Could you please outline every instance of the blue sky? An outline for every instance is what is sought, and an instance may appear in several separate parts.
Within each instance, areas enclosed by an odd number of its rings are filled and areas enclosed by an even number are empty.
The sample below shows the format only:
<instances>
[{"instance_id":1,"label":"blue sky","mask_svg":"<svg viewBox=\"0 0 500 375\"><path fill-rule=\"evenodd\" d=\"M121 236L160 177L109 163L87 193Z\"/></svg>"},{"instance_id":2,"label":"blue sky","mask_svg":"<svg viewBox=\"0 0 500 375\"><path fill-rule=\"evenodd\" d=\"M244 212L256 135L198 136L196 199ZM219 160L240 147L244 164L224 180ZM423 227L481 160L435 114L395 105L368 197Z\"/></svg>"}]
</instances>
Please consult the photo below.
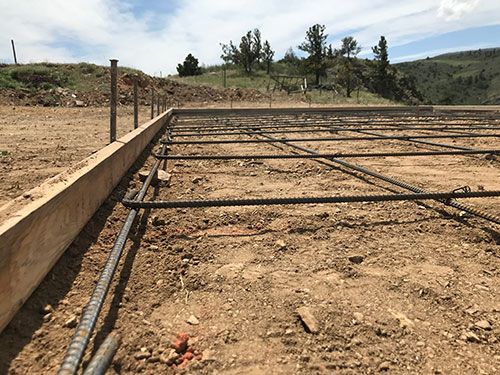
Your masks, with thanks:
<instances>
[{"instance_id":1,"label":"blue sky","mask_svg":"<svg viewBox=\"0 0 500 375\"><path fill-rule=\"evenodd\" d=\"M19 62L77 62L84 61L108 65L110 57L119 59L119 65L134 67L155 75L175 72L175 67L190 52L204 64L220 64L220 43L237 42L246 31L259 27L264 39L268 38L279 59L290 46L297 52L297 47L304 39L306 30L315 23L324 24L329 35L328 42L337 47L344 36L353 35L363 48L360 57L371 57L371 46L376 45L381 35L385 36L389 45L389 56L392 62L406 61L461 50L500 47L500 0L349 0L290 0L286 2L275 0L187 0L146 1L134 0L0 0L0 31L5 39L0 44L0 62L12 62L10 39L15 39Z\"/></svg>"}]
</instances>

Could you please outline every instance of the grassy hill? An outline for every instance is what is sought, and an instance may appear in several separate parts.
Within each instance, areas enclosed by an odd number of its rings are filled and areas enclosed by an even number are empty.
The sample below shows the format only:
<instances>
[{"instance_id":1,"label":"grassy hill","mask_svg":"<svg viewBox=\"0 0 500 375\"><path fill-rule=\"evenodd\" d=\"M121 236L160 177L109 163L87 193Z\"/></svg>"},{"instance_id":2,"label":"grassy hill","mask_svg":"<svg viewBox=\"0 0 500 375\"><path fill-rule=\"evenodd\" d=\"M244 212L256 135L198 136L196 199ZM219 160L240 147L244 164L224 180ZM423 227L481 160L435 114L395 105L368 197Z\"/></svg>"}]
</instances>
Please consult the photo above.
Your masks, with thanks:
<instances>
[{"instance_id":1,"label":"grassy hill","mask_svg":"<svg viewBox=\"0 0 500 375\"><path fill-rule=\"evenodd\" d=\"M445 54L431 58L408 62L393 65L398 69L415 78L417 87L425 99L426 104L500 104L500 48L496 48Z\"/></svg>"},{"instance_id":2,"label":"grassy hill","mask_svg":"<svg viewBox=\"0 0 500 375\"><path fill-rule=\"evenodd\" d=\"M366 90L354 91L349 99L342 94L325 91L312 90L306 94L298 93L287 95L283 93L273 92L275 83L266 72L262 70L256 71L248 75L241 69L233 67L226 70L226 87L231 88L238 88L255 89L267 95L275 96L279 94L281 98L286 97L292 101L302 101L309 102L313 104L372 104L387 105L396 103ZM224 74L221 66L213 66L205 70L203 74L195 76L180 77L176 75L168 77L177 82L184 84L224 88ZM273 63L273 69L271 74L290 74L281 63ZM308 76L308 82L312 82L314 78ZM327 81L322 83L331 83Z\"/></svg>"},{"instance_id":3,"label":"grassy hill","mask_svg":"<svg viewBox=\"0 0 500 375\"><path fill-rule=\"evenodd\" d=\"M109 105L110 80L110 66L100 66L86 63L72 64L37 63L20 65L6 64L0 64L0 105L23 105L62 106L104 106ZM266 100L266 96L259 91L247 89L221 89L205 86L198 86L183 84L164 78L152 77L138 70L118 66L118 85L119 105L129 105L133 103L133 76L137 74L139 90L139 104L144 105L149 105L151 96L151 88L155 89L155 96L164 95L169 106L178 106L188 102L193 103L205 103L239 101L254 102Z\"/></svg>"},{"instance_id":4,"label":"grassy hill","mask_svg":"<svg viewBox=\"0 0 500 375\"><path fill-rule=\"evenodd\" d=\"M39 63L35 64L16 65L8 64L0 65L0 88L7 88L16 89L21 88L35 90L39 89L46 90L54 89L58 87L81 91L88 91L96 89L103 90L109 90L108 78L109 72L109 67L100 66L86 63L72 64ZM140 72L130 68L120 67L121 72L125 72L131 74Z\"/></svg>"}]
</instances>

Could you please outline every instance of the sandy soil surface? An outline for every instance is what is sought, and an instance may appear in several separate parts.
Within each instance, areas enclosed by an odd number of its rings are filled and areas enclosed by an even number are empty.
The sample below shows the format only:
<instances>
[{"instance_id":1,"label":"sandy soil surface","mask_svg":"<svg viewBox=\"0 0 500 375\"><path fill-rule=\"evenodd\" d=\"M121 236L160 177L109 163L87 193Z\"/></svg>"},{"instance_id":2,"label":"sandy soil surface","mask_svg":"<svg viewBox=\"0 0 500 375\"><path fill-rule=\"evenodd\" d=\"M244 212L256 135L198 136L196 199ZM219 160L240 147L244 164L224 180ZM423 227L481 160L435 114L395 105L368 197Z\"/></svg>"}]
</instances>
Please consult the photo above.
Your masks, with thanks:
<instances>
[{"instance_id":1,"label":"sandy soil surface","mask_svg":"<svg viewBox=\"0 0 500 375\"><path fill-rule=\"evenodd\" d=\"M84 363L110 331L122 333L123 341L109 374L380 374L497 374L500 370L500 226L431 201L290 206L274 206L153 210L142 211L132 232ZM154 160L146 153L103 205L0 337L0 374L42 374L57 371L78 320L127 213L119 202L128 189L140 187L138 171L150 169ZM385 194L401 189L337 166L330 167L311 160L252 160L244 161L170 161L166 168L172 176L169 184L150 189L147 199L166 200ZM478 156L435 156L431 157L355 159L349 161L429 190L448 191L468 184L474 190L500 190L499 162ZM245 144L171 145L171 154L201 153L219 154L290 153L288 145ZM301 142L304 146L323 152L420 150L432 148L402 141L381 140L353 143ZM179 332L187 335L195 357L180 366L168 364L178 357L170 345ZM464 139L438 141L477 148L499 148L495 138ZM499 216L497 200L492 198L465 201ZM319 133L301 133L281 137L317 137ZM184 125L180 117L177 126Z\"/></svg>"},{"instance_id":2,"label":"sandy soil surface","mask_svg":"<svg viewBox=\"0 0 500 375\"><path fill-rule=\"evenodd\" d=\"M0 154L0 185L0 205L45 181L104 147L109 143L109 108L73 108L0 106ZM117 138L133 130L133 109L129 107L119 107L117 118ZM150 111L147 107L141 107L139 119L139 123L143 123L149 119Z\"/></svg>"}]
</instances>

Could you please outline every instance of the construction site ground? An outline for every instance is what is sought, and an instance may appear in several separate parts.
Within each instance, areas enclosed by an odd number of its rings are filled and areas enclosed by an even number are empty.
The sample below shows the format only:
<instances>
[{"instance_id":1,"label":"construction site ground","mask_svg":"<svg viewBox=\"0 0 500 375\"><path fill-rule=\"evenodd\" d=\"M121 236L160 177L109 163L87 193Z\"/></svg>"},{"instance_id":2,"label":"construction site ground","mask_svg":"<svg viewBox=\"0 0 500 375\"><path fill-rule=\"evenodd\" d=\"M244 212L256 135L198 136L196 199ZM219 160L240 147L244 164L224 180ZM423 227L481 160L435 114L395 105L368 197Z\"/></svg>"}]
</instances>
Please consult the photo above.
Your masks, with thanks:
<instances>
[{"instance_id":1,"label":"construction site ground","mask_svg":"<svg viewBox=\"0 0 500 375\"><path fill-rule=\"evenodd\" d=\"M142 210L135 223L83 365L110 331L121 333L123 340L108 374L497 374L500 370L500 226L432 201L209 208ZM93 289L128 211L119 203L128 190L140 187L139 172L151 169L155 159L148 153L158 150L158 142L140 158L0 336L0 374L42 374L57 372L81 313ZM172 175L170 183L150 188L147 199L164 200L285 197L385 194L402 190L341 167L330 168L313 160L168 161L166 171ZM19 195L106 145L108 112L98 108L47 108L1 107L0 112L0 151L13 150L1 156L0 189L3 203ZM349 161L432 191L449 191L468 184L473 190L500 190L499 161L477 156L449 156L355 159ZM290 147L265 144L219 144L215 145L171 145L171 154L212 154L291 153ZM380 140L351 143L300 143L319 152L378 151L412 151L430 148L405 142ZM180 333L187 334L196 357L180 367L167 364L173 338ZM498 149L496 138L454 139L454 145ZM496 198L478 198L465 201L495 215L500 214ZM132 112L126 108L119 117L118 136L132 129ZM142 123L150 116L145 106L140 117ZM316 136L305 132L299 137Z\"/></svg>"}]
</instances>

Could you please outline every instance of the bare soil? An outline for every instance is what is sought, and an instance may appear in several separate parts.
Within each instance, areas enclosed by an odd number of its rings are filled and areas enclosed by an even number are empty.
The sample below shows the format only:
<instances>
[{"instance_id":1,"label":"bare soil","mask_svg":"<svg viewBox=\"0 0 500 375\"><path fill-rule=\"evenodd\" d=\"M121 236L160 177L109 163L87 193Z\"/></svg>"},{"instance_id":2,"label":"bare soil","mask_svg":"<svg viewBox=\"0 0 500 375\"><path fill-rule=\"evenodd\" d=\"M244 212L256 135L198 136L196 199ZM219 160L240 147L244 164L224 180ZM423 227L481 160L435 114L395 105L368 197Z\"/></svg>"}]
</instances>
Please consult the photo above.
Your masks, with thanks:
<instances>
[{"instance_id":1,"label":"bare soil","mask_svg":"<svg viewBox=\"0 0 500 375\"><path fill-rule=\"evenodd\" d=\"M122 333L123 341L109 374L381 374L497 374L500 370L500 226L457 211L434 201L320 205L143 210L135 223L88 352L94 352L110 331ZM127 190L140 186L138 171L150 169L154 161L147 151L91 220L0 337L0 374L42 374L57 372L79 317L90 295L127 212L119 202ZM329 167L311 160L254 160L246 161L169 161L166 171L172 174L171 184L150 189L147 199L168 200L384 194L400 189L344 168ZM433 191L448 191L468 184L473 189L500 190L499 163L475 155L405 158L355 159L354 163ZM262 144L172 145L172 154L199 153L221 154L290 153L290 147ZM321 152L390 150L415 151L418 147L403 141L383 141L350 143L300 143ZM197 357L181 367L167 365L164 360L177 333L186 333ZM25 128L23 148L37 147L39 131L50 126L42 119ZM495 138L455 140L456 145L486 148L499 148ZM466 202L494 214L500 214L495 199L474 199ZM38 158L22 161L28 171L38 167ZM2 160L2 168L17 168L18 159ZM81 147L90 152L94 145L85 145L85 137L79 137ZM3 193L11 191L2 181ZM103 130L101 144L107 141ZM48 154L59 154L57 147ZM305 133L301 137L318 135Z\"/></svg>"}]
</instances>

